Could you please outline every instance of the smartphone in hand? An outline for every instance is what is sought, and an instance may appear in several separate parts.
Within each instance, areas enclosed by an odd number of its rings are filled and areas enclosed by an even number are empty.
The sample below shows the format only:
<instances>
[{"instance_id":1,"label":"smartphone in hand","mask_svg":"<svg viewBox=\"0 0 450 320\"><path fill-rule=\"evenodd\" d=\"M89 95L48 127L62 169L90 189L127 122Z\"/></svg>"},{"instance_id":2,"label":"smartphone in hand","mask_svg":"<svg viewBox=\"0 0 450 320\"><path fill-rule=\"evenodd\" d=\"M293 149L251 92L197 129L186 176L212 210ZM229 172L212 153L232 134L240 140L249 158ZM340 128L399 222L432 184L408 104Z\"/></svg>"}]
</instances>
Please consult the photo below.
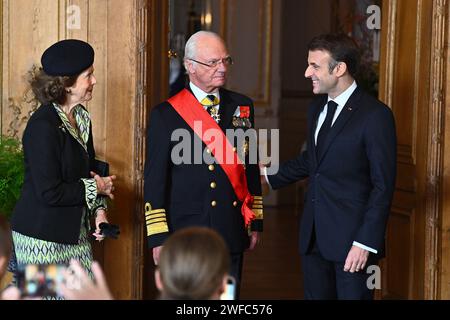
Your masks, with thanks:
<instances>
[{"instance_id":1,"label":"smartphone in hand","mask_svg":"<svg viewBox=\"0 0 450 320\"><path fill-rule=\"evenodd\" d=\"M51 298L58 298L62 297L60 293L60 286L64 280L67 267L65 265L51 264L27 264L29 265L19 266L17 272L18 287L23 297L34 298L42 297Z\"/></svg>"},{"instance_id":2,"label":"smartphone in hand","mask_svg":"<svg viewBox=\"0 0 450 320\"><path fill-rule=\"evenodd\" d=\"M220 300L235 300L236 296L236 281L233 276L228 276L226 285L225 290L221 295L220 298Z\"/></svg>"}]
</instances>

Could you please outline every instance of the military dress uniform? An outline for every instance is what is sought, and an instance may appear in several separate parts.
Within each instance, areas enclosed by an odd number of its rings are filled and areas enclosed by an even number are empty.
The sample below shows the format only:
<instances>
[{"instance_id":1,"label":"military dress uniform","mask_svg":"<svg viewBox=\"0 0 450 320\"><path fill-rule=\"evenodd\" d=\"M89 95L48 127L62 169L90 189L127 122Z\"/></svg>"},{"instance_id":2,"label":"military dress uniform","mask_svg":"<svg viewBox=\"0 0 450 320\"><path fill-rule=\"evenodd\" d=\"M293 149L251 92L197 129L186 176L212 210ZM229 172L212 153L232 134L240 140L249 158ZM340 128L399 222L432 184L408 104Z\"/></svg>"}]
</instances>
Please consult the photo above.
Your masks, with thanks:
<instances>
[{"instance_id":1,"label":"military dress uniform","mask_svg":"<svg viewBox=\"0 0 450 320\"><path fill-rule=\"evenodd\" d=\"M144 191L146 228L149 248L160 246L169 235L176 230L190 226L205 226L215 230L225 239L231 254L242 254L249 245L249 231L262 231L263 209L259 167L257 163L246 163L245 170L249 192L254 196L252 210L255 214L255 218L247 229L241 211L242 202L238 199L225 172L213 157L213 163L207 163L202 155L212 153L169 102L164 102L152 109L147 138L147 157L145 167L145 182ZM227 129L235 130L240 128L245 131L254 127L254 113L252 101L246 96L224 89L219 89L220 103L217 114L212 115L225 134ZM248 159L249 144L231 140L237 153ZM182 129L190 134L181 139L175 130ZM182 163L175 162L173 155L185 159ZM189 148L180 149L181 143ZM238 145L241 150L237 150Z\"/></svg>"}]
</instances>

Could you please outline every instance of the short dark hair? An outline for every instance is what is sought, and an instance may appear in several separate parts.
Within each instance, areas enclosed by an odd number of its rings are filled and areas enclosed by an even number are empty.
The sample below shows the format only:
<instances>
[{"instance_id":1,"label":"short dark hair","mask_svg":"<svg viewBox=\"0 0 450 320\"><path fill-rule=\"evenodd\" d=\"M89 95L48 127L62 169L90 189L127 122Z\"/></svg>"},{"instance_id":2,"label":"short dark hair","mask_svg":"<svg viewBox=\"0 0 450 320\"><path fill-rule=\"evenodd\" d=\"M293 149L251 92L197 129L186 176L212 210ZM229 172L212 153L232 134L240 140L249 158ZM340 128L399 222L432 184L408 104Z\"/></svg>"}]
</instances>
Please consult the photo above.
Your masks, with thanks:
<instances>
[{"instance_id":1,"label":"short dark hair","mask_svg":"<svg viewBox=\"0 0 450 320\"><path fill-rule=\"evenodd\" d=\"M37 100L42 104L57 103L61 105L65 103L67 98L67 94L65 88L70 87L75 83L79 75L71 76L51 76L45 73L43 69L36 66L33 66L31 70L28 73L30 86Z\"/></svg>"},{"instance_id":2,"label":"short dark hair","mask_svg":"<svg viewBox=\"0 0 450 320\"><path fill-rule=\"evenodd\" d=\"M354 78L358 71L360 60L360 50L354 39L344 34L324 34L315 37L311 40L308 46L308 51L316 51L320 50L329 52L334 61L330 61L330 73L335 66L337 62L342 62L346 63L349 74Z\"/></svg>"}]
</instances>

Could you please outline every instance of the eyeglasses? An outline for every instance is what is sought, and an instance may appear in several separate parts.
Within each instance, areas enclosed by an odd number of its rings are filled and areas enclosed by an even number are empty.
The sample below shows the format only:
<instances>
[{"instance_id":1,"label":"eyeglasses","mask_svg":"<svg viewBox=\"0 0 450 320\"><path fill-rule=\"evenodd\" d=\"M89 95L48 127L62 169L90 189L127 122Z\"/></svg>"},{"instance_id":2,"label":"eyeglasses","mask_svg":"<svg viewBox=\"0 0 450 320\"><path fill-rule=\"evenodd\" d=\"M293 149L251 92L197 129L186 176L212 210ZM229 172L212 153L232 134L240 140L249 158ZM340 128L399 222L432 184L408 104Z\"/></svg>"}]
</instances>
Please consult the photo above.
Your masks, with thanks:
<instances>
[{"instance_id":1,"label":"eyeglasses","mask_svg":"<svg viewBox=\"0 0 450 320\"><path fill-rule=\"evenodd\" d=\"M212 60L206 63L193 59L189 58L188 59L195 62L208 67L213 68L217 67L220 64L218 63L222 63L227 66L232 65L233 65L233 60L231 56L228 56L222 59Z\"/></svg>"}]
</instances>

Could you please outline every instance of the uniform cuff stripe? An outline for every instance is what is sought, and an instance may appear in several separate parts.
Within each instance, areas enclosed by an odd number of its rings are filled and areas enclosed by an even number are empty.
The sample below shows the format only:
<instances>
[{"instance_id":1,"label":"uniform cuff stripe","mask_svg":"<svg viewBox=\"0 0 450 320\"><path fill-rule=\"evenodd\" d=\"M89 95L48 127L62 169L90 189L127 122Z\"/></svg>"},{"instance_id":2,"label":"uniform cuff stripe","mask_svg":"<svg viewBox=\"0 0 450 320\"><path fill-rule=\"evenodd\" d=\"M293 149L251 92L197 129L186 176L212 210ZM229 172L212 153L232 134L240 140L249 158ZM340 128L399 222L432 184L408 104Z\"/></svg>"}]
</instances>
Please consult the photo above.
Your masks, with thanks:
<instances>
[{"instance_id":1,"label":"uniform cuff stripe","mask_svg":"<svg viewBox=\"0 0 450 320\"><path fill-rule=\"evenodd\" d=\"M147 220L146 223L148 225L157 223L162 222L166 223L168 221L164 218L159 218L155 219Z\"/></svg>"},{"instance_id":2,"label":"uniform cuff stripe","mask_svg":"<svg viewBox=\"0 0 450 320\"><path fill-rule=\"evenodd\" d=\"M164 214L158 214L150 215L150 214L146 216L146 220L158 218L166 218L166 215Z\"/></svg>"},{"instance_id":3,"label":"uniform cuff stripe","mask_svg":"<svg viewBox=\"0 0 450 320\"><path fill-rule=\"evenodd\" d=\"M167 223L163 222L159 222L153 224L147 225L147 236L150 236L162 233L170 231L168 229Z\"/></svg>"}]
</instances>

